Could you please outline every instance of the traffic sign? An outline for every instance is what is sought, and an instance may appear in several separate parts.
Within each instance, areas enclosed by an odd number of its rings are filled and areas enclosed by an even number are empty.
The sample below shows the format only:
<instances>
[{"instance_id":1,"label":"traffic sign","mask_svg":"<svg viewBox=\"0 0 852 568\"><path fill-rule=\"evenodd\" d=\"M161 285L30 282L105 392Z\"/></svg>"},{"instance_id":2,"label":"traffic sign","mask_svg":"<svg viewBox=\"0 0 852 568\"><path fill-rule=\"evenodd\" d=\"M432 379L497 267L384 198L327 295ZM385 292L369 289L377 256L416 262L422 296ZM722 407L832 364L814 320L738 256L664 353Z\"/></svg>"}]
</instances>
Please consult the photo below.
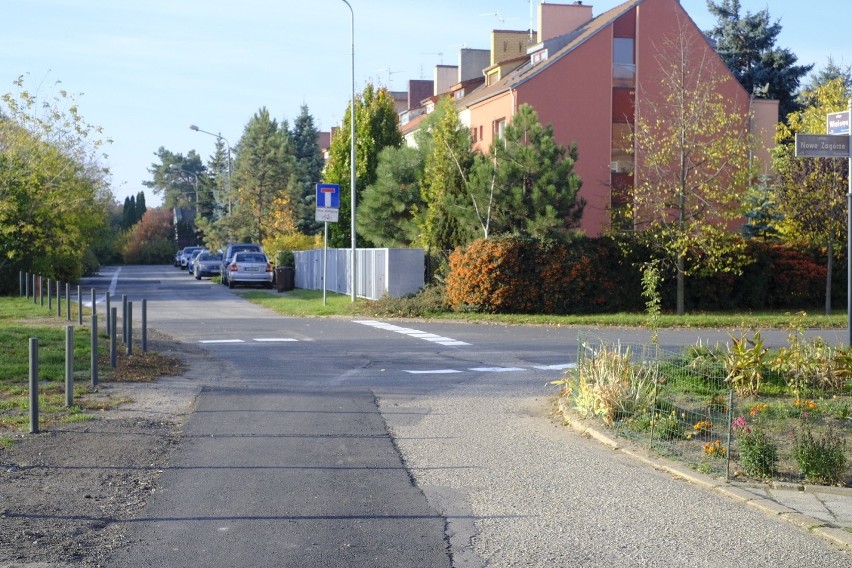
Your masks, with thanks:
<instances>
[{"instance_id":1,"label":"traffic sign","mask_svg":"<svg viewBox=\"0 0 852 568\"><path fill-rule=\"evenodd\" d=\"M336 184L316 184L316 188L317 208L330 208L339 209L340 205L340 186Z\"/></svg>"},{"instance_id":2,"label":"traffic sign","mask_svg":"<svg viewBox=\"0 0 852 568\"><path fill-rule=\"evenodd\" d=\"M340 203L340 186L337 184L316 184L316 211L315 220L325 222L338 222Z\"/></svg>"},{"instance_id":3,"label":"traffic sign","mask_svg":"<svg viewBox=\"0 0 852 568\"><path fill-rule=\"evenodd\" d=\"M850 136L846 135L828 135L798 134L795 135L795 155L798 157L827 157L850 158Z\"/></svg>"},{"instance_id":4,"label":"traffic sign","mask_svg":"<svg viewBox=\"0 0 852 568\"><path fill-rule=\"evenodd\" d=\"M846 111L836 112L827 114L827 134L832 135L850 135L850 115L848 110Z\"/></svg>"}]
</instances>

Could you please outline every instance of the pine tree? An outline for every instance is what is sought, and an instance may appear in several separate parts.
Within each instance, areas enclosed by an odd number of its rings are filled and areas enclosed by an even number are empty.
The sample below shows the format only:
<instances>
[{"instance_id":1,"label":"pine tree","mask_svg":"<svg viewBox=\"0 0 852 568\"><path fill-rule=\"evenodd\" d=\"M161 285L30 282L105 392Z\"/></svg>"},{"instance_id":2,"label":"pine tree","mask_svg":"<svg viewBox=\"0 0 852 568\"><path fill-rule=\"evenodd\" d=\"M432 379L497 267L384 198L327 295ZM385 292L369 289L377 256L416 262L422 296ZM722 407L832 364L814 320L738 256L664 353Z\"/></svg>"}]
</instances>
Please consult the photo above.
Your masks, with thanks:
<instances>
[{"instance_id":1,"label":"pine tree","mask_svg":"<svg viewBox=\"0 0 852 568\"><path fill-rule=\"evenodd\" d=\"M799 107L795 97L800 81L812 69L813 65L795 65L798 59L790 50L774 46L782 28L778 20L772 22L767 7L754 14L747 11L742 16L740 0L707 0L708 10L717 20L716 25L705 34L714 42L717 52L746 91L751 94L779 100L779 112L783 118Z\"/></svg>"},{"instance_id":2,"label":"pine tree","mask_svg":"<svg viewBox=\"0 0 852 568\"><path fill-rule=\"evenodd\" d=\"M315 185L320 181L324 165L324 159L318 143L318 132L314 124L314 120L308 109L307 105L302 105L300 114L295 120L291 132L292 148L296 163L296 178L298 201L296 205L297 225L298 230L306 234L316 234L322 229L323 224L315 220L316 194Z\"/></svg>"},{"instance_id":3,"label":"pine tree","mask_svg":"<svg viewBox=\"0 0 852 568\"><path fill-rule=\"evenodd\" d=\"M145 199L145 195L143 191L139 191L136 196L135 209L135 222L140 222L147 210Z\"/></svg>"}]
</instances>

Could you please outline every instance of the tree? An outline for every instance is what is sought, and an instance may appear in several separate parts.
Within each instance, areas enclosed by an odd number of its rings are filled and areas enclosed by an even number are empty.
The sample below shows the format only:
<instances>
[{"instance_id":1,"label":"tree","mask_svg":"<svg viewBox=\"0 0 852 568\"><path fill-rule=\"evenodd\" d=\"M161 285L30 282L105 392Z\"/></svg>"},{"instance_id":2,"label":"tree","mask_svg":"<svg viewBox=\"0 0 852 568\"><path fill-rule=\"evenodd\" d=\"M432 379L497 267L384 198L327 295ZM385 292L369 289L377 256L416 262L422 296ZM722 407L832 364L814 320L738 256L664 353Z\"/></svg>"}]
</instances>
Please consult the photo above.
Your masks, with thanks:
<instances>
[{"instance_id":1,"label":"tree","mask_svg":"<svg viewBox=\"0 0 852 568\"><path fill-rule=\"evenodd\" d=\"M146 202L145 197L144 191L139 191L136 195L136 222L141 221L142 218L147 210Z\"/></svg>"},{"instance_id":2,"label":"tree","mask_svg":"<svg viewBox=\"0 0 852 568\"><path fill-rule=\"evenodd\" d=\"M731 225L743 217L742 198L749 181L749 151L747 101L739 101L723 94L727 79L707 56L705 41L685 23L662 38L656 57L658 76L650 76L640 86L632 143L636 158L636 166L632 213L635 229L656 244L659 256L673 263L677 279L677 314L684 314L684 279L692 271L729 271L738 269L728 255L743 250L731 236ZM701 260L687 265L688 255L694 255Z\"/></svg>"},{"instance_id":3,"label":"tree","mask_svg":"<svg viewBox=\"0 0 852 568\"><path fill-rule=\"evenodd\" d=\"M494 194L493 232L498 233L563 238L568 234L569 229L576 226L582 214L584 203L576 198L582 183L573 170L578 154L576 144L568 149L555 142L552 126L542 126L533 107L523 103L505 128L503 138L493 142L486 163L494 167L492 180L485 179L486 191Z\"/></svg>"},{"instance_id":4,"label":"tree","mask_svg":"<svg viewBox=\"0 0 852 568\"><path fill-rule=\"evenodd\" d=\"M811 104L810 98L813 94L818 93L819 88L827 85L832 81L836 79L840 80L844 89L848 92L852 91L852 65L841 66L835 62L831 56L829 56L826 63L810 75L808 81L799 94L799 100L803 107ZM815 101L817 105L820 101Z\"/></svg>"},{"instance_id":5,"label":"tree","mask_svg":"<svg viewBox=\"0 0 852 568\"><path fill-rule=\"evenodd\" d=\"M75 282L84 272L84 256L107 225L107 209L113 198L108 187L108 169L101 165L102 146L109 141L101 139L101 129L90 124L81 116L74 96L59 88L54 95L29 92L22 75L15 83L18 92L4 94L0 99L0 291L17 290L19 270L32 271L48 277Z\"/></svg>"},{"instance_id":6,"label":"tree","mask_svg":"<svg viewBox=\"0 0 852 568\"><path fill-rule=\"evenodd\" d=\"M356 191L356 222L357 220L357 207L364 189L375 182L379 152L386 147L399 147L402 143L402 136L398 128L398 117L394 105L394 100L386 88L375 89L372 84L368 84L355 102L356 150L355 163ZM337 247L349 247L351 243L351 178L350 174L351 105L346 111L342 125L333 138L331 144L329 161L323 176L324 182L340 185L340 201L339 222L330 225L330 245Z\"/></svg>"},{"instance_id":7,"label":"tree","mask_svg":"<svg viewBox=\"0 0 852 568\"><path fill-rule=\"evenodd\" d=\"M445 251L467 243L474 237L476 231L471 222L471 203L468 192L468 176L473 163L473 154L470 149L471 145L470 132L460 121L451 97L444 97L438 103L434 112L421 127L421 132L431 140L425 146L428 150L425 161L421 193L425 208L421 223L422 243L427 247Z\"/></svg>"},{"instance_id":8,"label":"tree","mask_svg":"<svg viewBox=\"0 0 852 568\"><path fill-rule=\"evenodd\" d=\"M707 0L708 11L717 19L716 25L705 34L715 43L718 54L748 93L779 100L779 110L782 118L798 108L796 96L800 81L811 69L813 65L796 65L797 57L789 50L774 46L782 27L778 21L771 22L768 7L753 14L747 11L742 16L740 0Z\"/></svg>"},{"instance_id":9,"label":"tree","mask_svg":"<svg viewBox=\"0 0 852 568\"><path fill-rule=\"evenodd\" d=\"M297 207L297 220L296 224L299 231L309 235L318 233L322 228L323 224L315 220L315 185L320 181L325 163L318 141L318 133L307 105L302 105L300 115L295 119L291 133L293 153L296 161L296 182L299 188Z\"/></svg>"},{"instance_id":10,"label":"tree","mask_svg":"<svg viewBox=\"0 0 852 568\"><path fill-rule=\"evenodd\" d=\"M424 160L419 149L404 147L386 147L380 152L377 169L377 181L364 190L358 215L359 219L359 232L368 240L380 247L408 247L419 239L419 218L423 206L420 183L423 174Z\"/></svg>"},{"instance_id":11,"label":"tree","mask_svg":"<svg viewBox=\"0 0 852 568\"><path fill-rule=\"evenodd\" d=\"M206 168L195 150L190 150L187 155L172 152L161 146L155 154L159 159L161 163L153 163L148 170L153 179L142 182L146 187L151 188L155 195L163 194L163 206L169 208L189 208L196 207L202 216L209 217L213 210L213 198L209 186Z\"/></svg>"},{"instance_id":12,"label":"tree","mask_svg":"<svg viewBox=\"0 0 852 568\"><path fill-rule=\"evenodd\" d=\"M173 260L175 247L175 230L172 211L166 208L157 208L148 211L143 215L139 222L135 224L129 232L123 252L125 262L135 264L159 264L168 263Z\"/></svg>"},{"instance_id":13,"label":"tree","mask_svg":"<svg viewBox=\"0 0 852 568\"><path fill-rule=\"evenodd\" d=\"M250 238L254 242L260 242L275 232L289 232L295 227L295 204L298 199L296 195L295 160L292 153L289 126L286 121L280 126L264 106L249 121L237 146L234 173L238 213L247 224Z\"/></svg>"},{"instance_id":14,"label":"tree","mask_svg":"<svg viewBox=\"0 0 852 568\"><path fill-rule=\"evenodd\" d=\"M788 116L788 124L779 124L776 136L777 143L772 162L777 175L775 187L776 200L785 219L780 225L780 230L787 242L804 243L813 243L827 247L827 270L825 307L826 313L831 313L831 284L833 268L834 244L843 240L847 230L846 194L848 169L847 160L832 158L795 158L795 133L825 133L826 113L845 110L847 100L852 93L842 77L836 77L809 91L804 92L802 99L808 101L808 106Z\"/></svg>"}]
</instances>

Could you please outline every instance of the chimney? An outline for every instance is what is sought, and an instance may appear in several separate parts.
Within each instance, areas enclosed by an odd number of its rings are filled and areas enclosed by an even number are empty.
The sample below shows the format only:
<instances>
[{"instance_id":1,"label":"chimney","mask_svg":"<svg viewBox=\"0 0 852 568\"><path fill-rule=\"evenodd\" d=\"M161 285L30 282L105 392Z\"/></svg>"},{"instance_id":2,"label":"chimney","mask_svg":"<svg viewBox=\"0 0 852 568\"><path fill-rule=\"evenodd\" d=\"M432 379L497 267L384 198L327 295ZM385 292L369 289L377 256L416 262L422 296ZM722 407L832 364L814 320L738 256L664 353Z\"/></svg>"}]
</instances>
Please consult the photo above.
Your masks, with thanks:
<instances>
[{"instance_id":1,"label":"chimney","mask_svg":"<svg viewBox=\"0 0 852 568\"><path fill-rule=\"evenodd\" d=\"M583 4L581 0L571 4L551 4L542 2L539 6L538 23L538 43L572 32L593 19L592 6Z\"/></svg>"}]
</instances>

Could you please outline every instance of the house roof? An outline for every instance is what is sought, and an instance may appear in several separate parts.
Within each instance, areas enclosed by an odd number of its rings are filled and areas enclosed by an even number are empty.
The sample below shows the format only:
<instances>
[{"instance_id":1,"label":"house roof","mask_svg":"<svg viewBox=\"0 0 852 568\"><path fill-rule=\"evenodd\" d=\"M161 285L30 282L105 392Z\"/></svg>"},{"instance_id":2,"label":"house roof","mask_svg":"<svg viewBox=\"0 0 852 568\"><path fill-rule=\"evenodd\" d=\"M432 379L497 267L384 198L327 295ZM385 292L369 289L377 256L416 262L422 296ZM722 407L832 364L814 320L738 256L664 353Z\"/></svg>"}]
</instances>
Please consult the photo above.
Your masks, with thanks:
<instances>
[{"instance_id":1,"label":"house roof","mask_svg":"<svg viewBox=\"0 0 852 568\"><path fill-rule=\"evenodd\" d=\"M461 107L469 107L504 92L515 88L536 76L564 57L572 52L624 14L641 4L644 0L629 0L599 15L580 27L566 34L552 38L544 42L543 47L549 50L555 49L555 53L549 54L548 59L535 65L528 62L522 65L505 77L491 85L480 88L458 102Z\"/></svg>"}]
</instances>

